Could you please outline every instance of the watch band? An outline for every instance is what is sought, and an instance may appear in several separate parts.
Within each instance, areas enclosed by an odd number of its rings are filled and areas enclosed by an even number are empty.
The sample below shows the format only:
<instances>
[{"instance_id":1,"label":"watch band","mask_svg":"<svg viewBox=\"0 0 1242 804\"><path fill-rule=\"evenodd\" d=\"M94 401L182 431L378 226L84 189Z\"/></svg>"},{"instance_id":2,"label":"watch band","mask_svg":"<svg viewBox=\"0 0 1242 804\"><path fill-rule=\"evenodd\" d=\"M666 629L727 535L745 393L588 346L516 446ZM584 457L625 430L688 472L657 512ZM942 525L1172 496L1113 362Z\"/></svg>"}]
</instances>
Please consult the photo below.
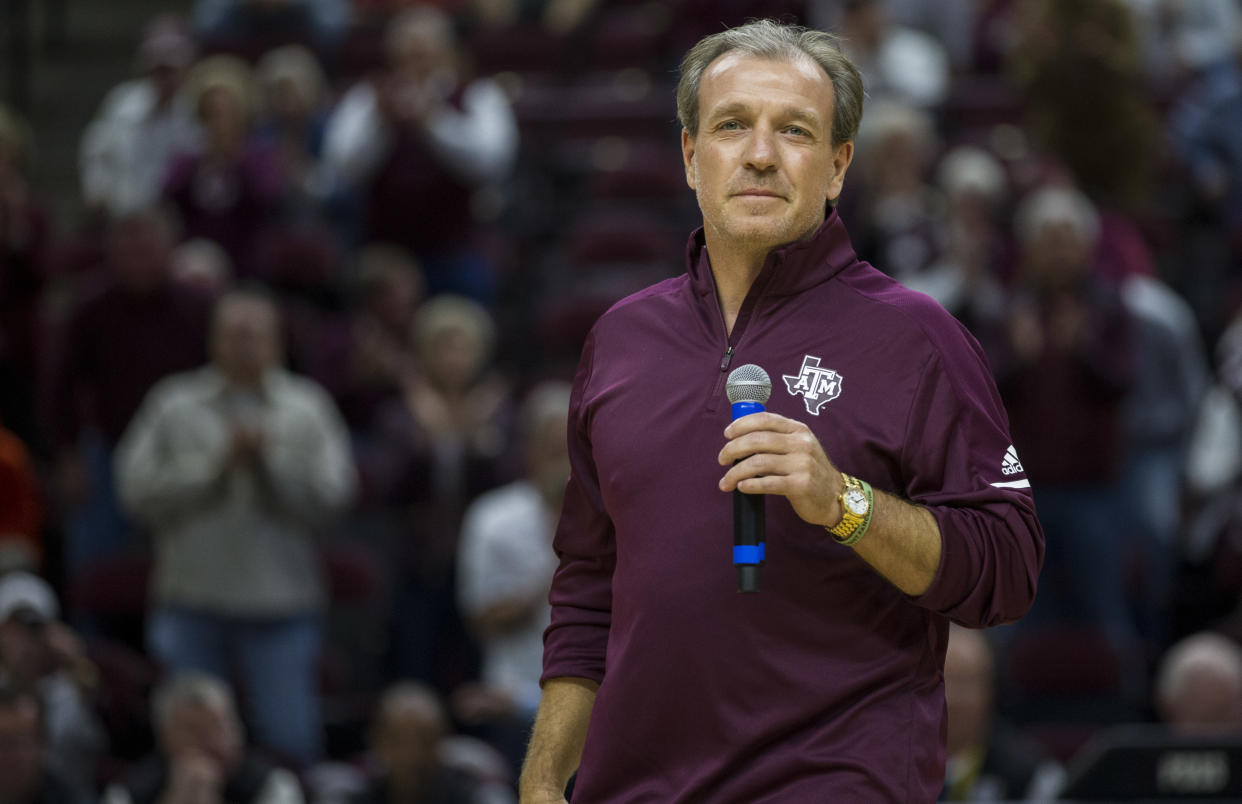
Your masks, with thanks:
<instances>
[{"instance_id":1,"label":"watch band","mask_svg":"<svg viewBox=\"0 0 1242 804\"><path fill-rule=\"evenodd\" d=\"M874 508L874 497L873 490L867 482L842 473L844 488L838 500L843 517L837 524L827 529L837 542L845 546L851 546L860 540L869 526ZM853 512L847 502L847 496L861 492L866 501L865 512L861 514Z\"/></svg>"}]
</instances>

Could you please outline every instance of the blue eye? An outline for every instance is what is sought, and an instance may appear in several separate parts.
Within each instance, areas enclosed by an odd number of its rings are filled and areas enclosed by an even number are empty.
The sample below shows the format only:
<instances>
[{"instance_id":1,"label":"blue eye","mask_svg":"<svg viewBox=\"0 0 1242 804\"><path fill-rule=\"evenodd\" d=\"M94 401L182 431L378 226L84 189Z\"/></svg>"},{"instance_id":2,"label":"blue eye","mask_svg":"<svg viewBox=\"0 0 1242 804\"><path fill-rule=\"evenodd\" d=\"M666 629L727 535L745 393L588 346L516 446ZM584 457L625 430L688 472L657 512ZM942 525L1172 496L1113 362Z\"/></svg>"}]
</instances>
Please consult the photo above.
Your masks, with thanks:
<instances>
[{"instance_id":1,"label":"blue eye","mask_svg":"<svg viewBox=\"0 0 1242 804\"><path fill-rule=\"evenodd\" d=\"M740 128L740 124L736 121L726 121L722 122L718 128L722 130L736 130Z\"/></svg>"}]
</instances>

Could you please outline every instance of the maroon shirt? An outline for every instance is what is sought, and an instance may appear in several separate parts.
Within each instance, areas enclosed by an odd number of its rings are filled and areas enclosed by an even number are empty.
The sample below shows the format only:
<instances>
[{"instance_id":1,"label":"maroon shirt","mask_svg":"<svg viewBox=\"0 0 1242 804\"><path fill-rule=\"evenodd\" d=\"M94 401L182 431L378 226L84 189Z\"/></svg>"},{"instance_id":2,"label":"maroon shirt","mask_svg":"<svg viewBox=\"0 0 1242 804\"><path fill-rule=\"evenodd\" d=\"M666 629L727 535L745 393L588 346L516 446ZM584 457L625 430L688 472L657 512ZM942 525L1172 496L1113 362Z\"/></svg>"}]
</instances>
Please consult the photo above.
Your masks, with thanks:
<instances>
[{"instance_id":1,"label":"maroon shirt","mask_svg":"<svg viewBox=\"0 0 1242 804\"><path fill-rule=\"evenodd\" d=\"M585 346L572 397L569 433L572 474L554 544L561 562L551 590L552 623L546 633L544 678L575 676L600 681L574 798L584 802L684 802L934 801L943 786L945 719L942 671L949 619L978 627L1017 620L1030 606L1043 556L1043 539L1026 477L1012 451L1004 412L978 345L944 309L858 260L835 211L813 238L772 252L727 338L700 232L688 246L688 273L631 296L600 317ZM774 390L766 409L807 423L840 469L929 508L943 533L942 561L932 585L922 597L907 597L819 527L801 521L785 498L767 498L767 558L758 595L739 595L732 563L732 499L716 487L724 470L715 462L731 412L723 389L729 368L756 362L772 376Z\"/></svg>"}]
</instances>

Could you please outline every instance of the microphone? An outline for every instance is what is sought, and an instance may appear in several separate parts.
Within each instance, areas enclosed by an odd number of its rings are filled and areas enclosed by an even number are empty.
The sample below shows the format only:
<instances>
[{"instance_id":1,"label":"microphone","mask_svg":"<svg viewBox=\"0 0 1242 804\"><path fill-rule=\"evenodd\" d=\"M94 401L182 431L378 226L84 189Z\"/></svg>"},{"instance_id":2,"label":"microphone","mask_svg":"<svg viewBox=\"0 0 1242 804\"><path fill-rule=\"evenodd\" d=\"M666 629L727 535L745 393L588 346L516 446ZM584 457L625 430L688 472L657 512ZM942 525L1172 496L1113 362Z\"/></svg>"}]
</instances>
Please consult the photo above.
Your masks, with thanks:
<instances>
[{"instance_id":1,"label":"microphone","mask_svg":"<svg viewBox=\"0 0 1242 804\"><path fill-rule=\"evenodd\" d=\"M765 560L765 497L761 494L748 494L735 489L733 493L733 531L734 545L733 562L738 568L738 593L750 593L759 592L759 568ZM733 421L765 410L764 405L771 395L771 381L765 370L755 364L747 364L734 369L727 378L726 393L731 404Z\"/></svg>"}]
</instances>

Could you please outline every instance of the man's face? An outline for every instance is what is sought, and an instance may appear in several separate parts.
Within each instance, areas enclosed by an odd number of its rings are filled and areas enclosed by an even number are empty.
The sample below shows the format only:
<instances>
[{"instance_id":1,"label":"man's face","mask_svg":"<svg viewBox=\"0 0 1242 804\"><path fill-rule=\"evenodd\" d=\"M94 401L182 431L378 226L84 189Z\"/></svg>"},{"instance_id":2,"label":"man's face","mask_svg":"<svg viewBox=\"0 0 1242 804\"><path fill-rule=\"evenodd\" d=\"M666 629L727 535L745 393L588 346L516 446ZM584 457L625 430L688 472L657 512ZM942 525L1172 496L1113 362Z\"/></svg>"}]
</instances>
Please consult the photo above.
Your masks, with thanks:
<instances>
[{"instance_id":1,"label":"man's face","mask_svg":"<svg viewBox=\"0 0 1242 804\"><path fill-rule=\"evenodd\" d=\"M774 60L734 51L714 60L703 74L699 91L699 130L696 134L683 130L682 141L687 182L696 192L710 238L722 243L756 249L770 249L809 236L823 222L826 202L838 196L853 153L852 142L834 146L831 140L834 95L830 78L808 57Z\"/></svg>"},{"instance_id":2,"label":"man's face","mask_svg":"<svg viewBox=\"0 0 1242 804\"><path fill-rule=\"evenodd\" d=\"M46 638L46 622L26 611L20 609L0 624L0 659L8 670L25 683L31 683L42 678L55 669L54 663Z\"/></svg>"},{"instance_id":3,"label":"man's face","mask_svg":"<svg viewBox=\"0 0 1242 804\"><path fill-rule=\"evenodd\" d=\"M213 359L218 369L230 380L243 384L252 384L260 380L265 373L278 365L280 360L280 337L278 320L274 309L264 301L246 298L237 298L222 302L222 307L217 310L213 336Z\"/></svg>"}]
</instances>

